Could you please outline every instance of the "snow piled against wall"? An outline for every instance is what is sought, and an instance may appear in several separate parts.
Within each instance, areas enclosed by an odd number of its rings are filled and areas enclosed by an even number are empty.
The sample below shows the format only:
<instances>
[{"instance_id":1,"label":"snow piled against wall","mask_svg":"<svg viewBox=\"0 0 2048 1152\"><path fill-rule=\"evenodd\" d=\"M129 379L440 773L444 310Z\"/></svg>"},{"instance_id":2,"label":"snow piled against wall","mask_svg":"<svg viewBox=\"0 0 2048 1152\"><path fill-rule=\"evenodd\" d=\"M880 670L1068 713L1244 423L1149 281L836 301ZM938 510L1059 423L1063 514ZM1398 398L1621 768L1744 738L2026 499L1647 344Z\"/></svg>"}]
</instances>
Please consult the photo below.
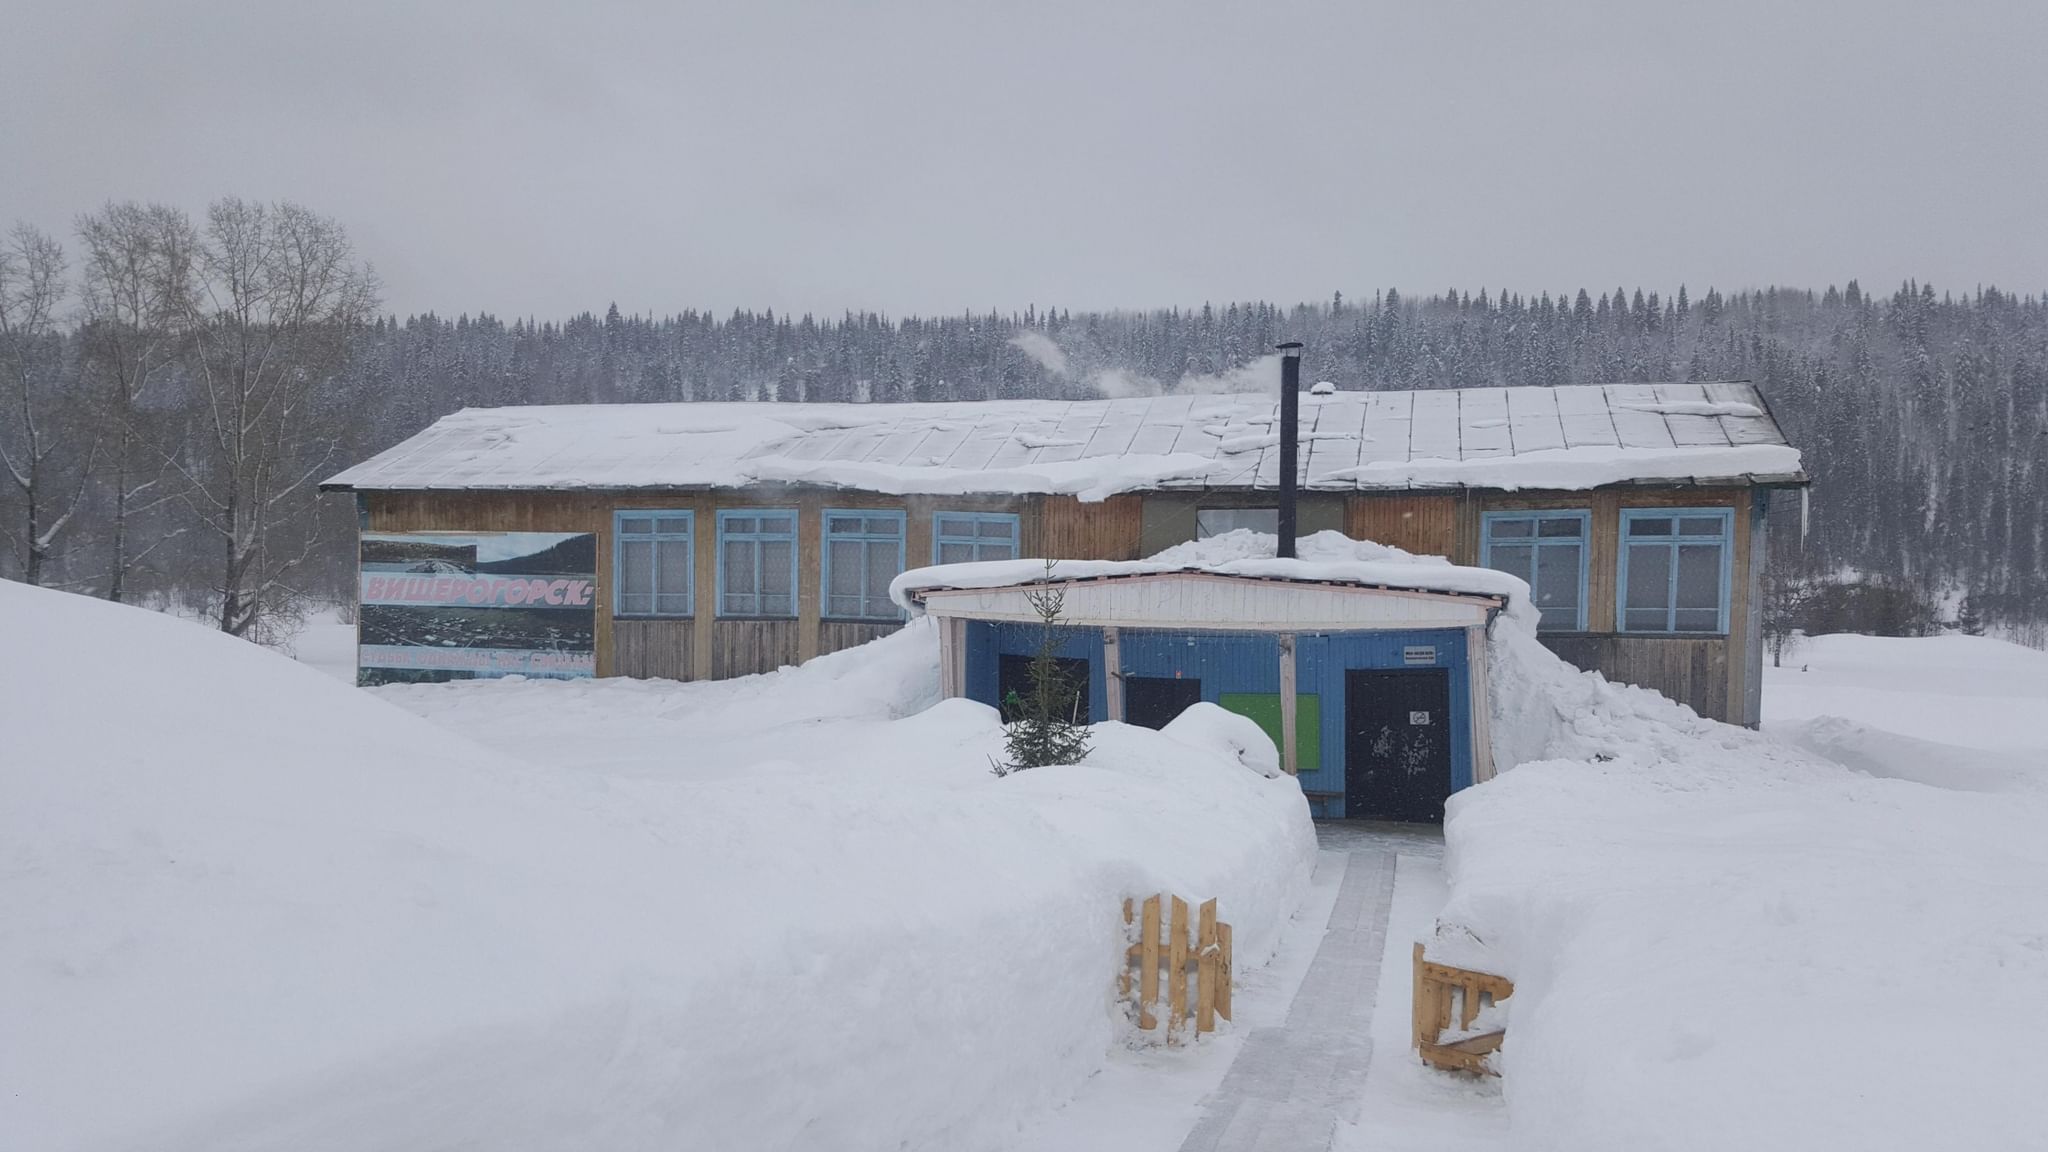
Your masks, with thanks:
<instances>
[{"instance_id":1,"label":"snow piled against wall","mask_svg":"<svg viewBox=\"0 0 2048 1152\"><path fill-rule=\"evenodd\" d=\"M712 685L472 683L365 694L247 644L142 611L0 582L0 695L9 743L0 761L0 1144L21 1148L566 1149L980 1147L1036 1107L1067 1098L1114 1044L1119 897L1162 888L1219 899L1247 964L1261 961L1303 892L1315 845L1297 785L1246 769L1233 753L1114 724L1100 727L1089 763L995 779L987 767L1001 740L993 712L965 701L930 704L933 633L926 627L770 677ZM391 706L394 698L463 717L475 731L555 734L508 755Z\"/></svg>"},{"instance_id":2,"label":"snow piled against wall","mask_svg":"<svg viewBox=\"0 0 2048 1152\"><path fill-rule=\"evenodd\" d=\"M2048 754L1942 748L1847 719L1802 723L1805 744L1841 754L1863 773L1768 736L1704 720L1659 696L1575 671L1511 629L1494 637L1496 742L1511 770L1452 799L1446 833L1451 896L1427 945L1433 957L1510 976L1517 984L1500 1059L1515 1147L1593 1152L1666 1148L1893 1149L2037 1146L2048 1125L2048 1058L2033 1039L2048 1028L2048 795L2039 786ZM1937 693L1926 648L1891 687Z\"/></svg>"}]
</instances>

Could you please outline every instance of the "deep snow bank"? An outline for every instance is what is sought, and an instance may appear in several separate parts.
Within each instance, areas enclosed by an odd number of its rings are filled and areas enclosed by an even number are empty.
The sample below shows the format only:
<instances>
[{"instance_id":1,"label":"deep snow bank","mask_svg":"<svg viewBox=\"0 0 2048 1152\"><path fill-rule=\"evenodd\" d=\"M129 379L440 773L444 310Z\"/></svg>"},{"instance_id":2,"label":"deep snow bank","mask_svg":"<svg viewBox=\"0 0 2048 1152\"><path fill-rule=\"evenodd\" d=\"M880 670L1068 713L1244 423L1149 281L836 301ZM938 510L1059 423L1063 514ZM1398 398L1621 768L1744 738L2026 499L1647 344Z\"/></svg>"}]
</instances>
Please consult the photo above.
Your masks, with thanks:
<instances>
[{"instance_id":1,"label":"deep snow bank","mask_svg":"<svg viewBox=\"0 0 2048 1152\"><path fill-rule=\"evenodd\" d=\"M1222 898L1248 964L1263 958L1301 891L1315 847L1295 783L1261 778L1228 753L1106 724L1089 764L995 779L986 768L1001 739L992 711L961 701L891 720L924 690L905 672L931 663L923 629L805 669L719 686L469 684L411 692L503 740L543 732L515 758L476 743L263 650L149 613L0 582L0 701L9 742L0 775L0 1147L564 1149L987 1147L1031 1107L1067 1097L1112 1045L1118 897L1161 887Z\"/></svg>"},{"instance_id":2,"label":"deep snow bank","mask_svg":"<svg viewBox=\"0 0 2048 1152\"><path fill-rule=\"evenodd\" d=\"M1705 721L1661 697L1574 671L1511 630L1495 638L1498 737L1526 763L1452 799L1446 833L1451 895L1428 946L1435 956L1512 976L1517 986L1502 1064L1516 1147L1541 1149L2018 1147L2036 1142L2048 1119L2038 1088L2048 1061L2027 1039L2048 1025L2048 843L2039 835L2048 807L2037 795L1960 791L1983 779L1943 775L1944 788L1863 775L1762 735ZM1889 677L1882 691L1910 694L1912 679Z\"/></svg>"}]
</instances>

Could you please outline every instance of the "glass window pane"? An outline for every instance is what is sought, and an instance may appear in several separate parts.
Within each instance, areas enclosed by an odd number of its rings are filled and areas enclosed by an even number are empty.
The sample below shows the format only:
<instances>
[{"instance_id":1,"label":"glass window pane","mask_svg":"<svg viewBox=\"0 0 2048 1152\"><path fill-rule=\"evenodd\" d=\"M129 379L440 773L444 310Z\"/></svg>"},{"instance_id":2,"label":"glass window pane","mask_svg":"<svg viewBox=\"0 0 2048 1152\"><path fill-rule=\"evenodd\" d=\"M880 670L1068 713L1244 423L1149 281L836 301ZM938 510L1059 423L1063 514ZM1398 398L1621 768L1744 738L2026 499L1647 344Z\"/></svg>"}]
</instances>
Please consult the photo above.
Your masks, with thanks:
<instances>
[{"instance_id":1,"label":"glass window pane","mask_svg":"<svg viewBox=\"0 0 2048 1152\"><path fill-rule=\"evenodd\" d=\"M791 518L785 515L777 516L764 516L759 519L759 531L764 534L788 534L793 532L793 524Z\"/></svg>"},{"instance_id":2,"label":"glass window pane","mask_svg":"<svg viewBox=\"0 0 2048 1152\"><path fill-rule=\"evenodd\" d=\"M983 521L979 528L979 535L984 538L991 538L1008 540L1014 538L1016 524L1008 519Z\"/></svg>"},{"instance_id":3,"label":"glass window pane","mask_svg":"<svg viewBox=\"0 0 2048 1152\"><path fill-rule=\"evenodd\" d=\"M1197 538L1202 539L1236 530L1246 529L1267 534L1278 533L1278 508L1236 508L1232 509L1202 509L1197 511Z\"/></svg>"},{"instance_id":4,"label":"glass window pane","mask_svg":"<svg viewBox=\"0 0 2048 1152\"><path fill-rule=\"evenodd\" d=\"M1681 632L1706 632L1710 633L1719 631L1719 610L1681 609L1676 613L1675 630Z\"/></svg>"},{"instance_id":5,"label":"glass window pane","mask_svg":"<svg viewBox=\"0 0 2048 1152\"><path fill-rule=\"evenodd\" d=\"M662 594L688 594L691 578L690 545L687 539L661 541L655 545L657 562L656 571L657 577L656 590Z\"/></svg>"},{"instance_id":6,"label":"glass window pane","mask_svg":"<svg viewBox=\"0 0 2048 1152\"><path fill-rule=\"evenodd\" d=\"M863 545L859 541L847 540L833 540L828 543L829 594L834 597L849 596L857 597L861 590L861 570Z\"/></svg>"},{"instance_id":7,"label":"glass window pane","mask_svg":"<svg viewBox=\"0 0 2048 1152\"><path fill-rule=\"evenodd\" d=\"M733 615L754 615L754 598L750 592L740 592L728 591L724 595L720 610L723 613Z\"/></svg>"},{"instance_id":8,"label":"glass window pane","mask_svg":"<svg viewBox=\"0 0 2048 1152\"><path fill-rule=\"evenodd\" d=\"M869 534L887 536L897 536L901 534L901 522L892 517L871 517L866 519L865 531Z\"/></svg>"},{"instance_id":9,"label":"glass window pane","mask_svg":"<svg viewBox=\"0 0 2048 1152\"><path fill-rule=\"evenodd\" d=\"M1720 591L1721 549L1720 545L1683 545L1678 548L1678 570L1676 606L1681 609L1713 609L1717 615L1721 599Z\"/></svg>"},{"instance_id":10,"label":"glass window pane","mask_svg":"<svg viewBox=\"0 0 2048 1152\"><path fill-rule=\"evenodd\" d=\"M621 595L620 608L622 613L628 615L643 615L653 612L654 596L650 593L626 592Z\"/></svg>"},{"instance_id":11,"label":"glass window pane","mask_svg":"<svg viewBox=\"0 0 2048 1152\"><path fill-rule=\"evenodd\" d=\"M1631 546L1628 553L1627 586L1624 603L1628 609L1665 609L1669 603L1671 568L1671 550L1664 546ZM1657 627L1661 630L1664 625L1660 619Z\"/></svg>"},{"instance_id":12,"label":"glass window pane","mask_svg":"<svg viewBox=\"0 0 2048 1152\"><path fill-rule=\"evenodd\" d=\"M1529 544L1516 544L1510 545L1496 544L1488 551L1488 566L1496 570L1513 574L1533 583L1532 561L1533 551Z\"/></svg>"},{"instance_id":13,"label":"glass window pane","mask_svg":"<svg viewBox=\"0 0 2048 1152\"><path fill-rule=\"evenodd\" d=\"M941 543L938 554L938 562L942 564L949 564L967 562L974 559L975 550L973 545L956 543Z\"/></svg>"},{"instance_id":14,"label":"glass window pane","mask_svg":"<svg viewBox=\"0 0 2048 1152\"><path fill-rule=\"evenodd\" d=\"M758 519L754 517L734 517L726 520L723 525L727 531L736 534L752 534L758 529Z\"/></svg>"},{"instance_id":15,"label":"glass window pane","mask_svg":"<svg viewBox=\"0 0 2048 1152\"><path fill-rule=\"evenodd\" d=\"M1009 560L1015 558L1015 550L1013 546L1005 541L1001 543L986 543L981 546L979 552L979 558L983 560Z\"/></svg>"},{"instance_id":16,"label":"glass window pane","mask_svg":"<svg viewBox=\"0 0 2048 1152\"><path fill-rule=\"evenodd\" d=\"M1578 538L1582 536L1582 522L1576 517L1553 517L1542 520L1539 525L1539 535L1546 538Z\"/></svg>"},{"instance_id":17,"label":"glass window pane","mask_svg":"<svg viewBox=\"0 0 2048 1152\"><path fill-rule=\"evenodd\" d=\"M751 594L757 590L756 565L756 545L750 542L730 542L725 549L723 580L725 591L729 594Z\"/></svg>"},{"instance_id":18,"label":"glass window pane","mask_svg":"<svg viewBox=\"0 0 2048 1152\"><path fill-rule=\"evenodd\" d=\"M619 531L623 534L646 534L652 531L652 520L645 517L628 517L619 519Z\"/></svg>"},{"instance_id":19,"label":"glass window pane","mask_svg":"<svg viewBox=\"0 0 2048 1152\"><path fill-rule=\"evenodd\" d=\"M835 516L827 518L827 532L833 534L858 534L861 530L862 519L858 517L848 517Z\"/></svg>"},{"instance_id":20,"label":"glass window pane","mask_svg":"<svg viewBox=\"0 0 2048 1152\"><path fill-rule=\"evenodd\" d=\"M878 542L867 545L866 568L867 589L870 594L886 598L889 585L902 569L898 561L898 548L895 544Z\"/></svg>"},{"instance_id":21,"label":"glass window pane","mask_svg":"<svg viewBox=\"0 0 2048 1152\"><path fill-rule=\"evenodd\" d=\"M1488 525L1492 537L1496 539L1508 539L1525 538L1532 535L1533 522L1526 519L1501 519L1492 521Z\"/></svg>"},{"instance_id":22,"label":"glass window pane","mask_svg":"<svg viewBox=\"0 0 2048 1152\"><path fill-rule=\"evenodd\" d=\"M656 531L667 534L687 534L690 530L690 520L686 517L660 517L656 522Z\"/></svg>"},{"instance_id":23,"label":"glass window pane","mask_svg":"<svg viewBox=\"0 0 2048 1152\"><path fill-rule=\"evenodd\" d=\"M664 615L685 615L689 613L690 605L687 595L662 593L655 596L655 612Z\"/></svg>"},{"instance_id":24,"label":"glass window pane","mask_svg":"<svg viewBox=\"0 0 2048 1152\"><path fill-rule=\"evenodd\" d=\"M1692 517L1682 518L1679 523L1679 534L1691 536L1719 536L1723 534L1723 520L1718 517Z\"/></svg>"},{"instance_id":25,"label":"glass window pane","mask_svg":"<svg viewBox=\"0 0 2048 1152\"><path fill-rule=\"evenodd\" d=\"M1557 629L1570 629L1576 627L1579 595L1579 546L1573 545L1544 548L1539 559L1535 595L1537 605L1543 614L1542 626Z\"/></svg>"},{"instance_id":26,"label":"glass window pane","mask_svg":"<svg viewBox=\"0 0 2048 1152\"><path fill-rule=\"evenodd\" d=\"M1666 613L1661 609L1648 610L1636 609L1629 609L1625 614L1624 628L1629 631L1665 631L1667 622Z\"/></svg>"},{"instance_id":27,"label":"glass window pane","mask_svg":"<svg viewBox=\"0 0 2048 1152\"><path fill-rule=\"evenodd\" d=\"M1672 522L1670 518L1660 517L1642 518L1638 517L1629 519L1629 536L1671 536Z\"/></svg>"},{"instance_id":28,"label":"glass window pane","mask_svg":"<svg viewBox=\"0 0 2048 1152\"><path fill-rule=\"evenodd\" d=\"M620 584L623 595L632 596L652 591L652 546L647 540L622 540L620 547Z\"/></svg>"},{"instance_id":29,"label":"glass window pane","mask_svg":"<svg viewBox=\"0 0 2048 1152\"><path fill-rule=\"evenodd\" d=\"M786 541L768 541L760 544L760 588L764 594L775 593L787 596L791 591L791 571L792 545Z\"/></svg>"},{"instance_id":30,"label":"glass window pane","mask_svg":"<svg viewBox=\"0 0 2048 1152\"><path fill-rule=\"evenodd\" d=\"M962 517L952 517L940 516L936 522L935 530L939 536L968 536L974 534L974 522L970 519Z\"/></svg>"}]
</instances>

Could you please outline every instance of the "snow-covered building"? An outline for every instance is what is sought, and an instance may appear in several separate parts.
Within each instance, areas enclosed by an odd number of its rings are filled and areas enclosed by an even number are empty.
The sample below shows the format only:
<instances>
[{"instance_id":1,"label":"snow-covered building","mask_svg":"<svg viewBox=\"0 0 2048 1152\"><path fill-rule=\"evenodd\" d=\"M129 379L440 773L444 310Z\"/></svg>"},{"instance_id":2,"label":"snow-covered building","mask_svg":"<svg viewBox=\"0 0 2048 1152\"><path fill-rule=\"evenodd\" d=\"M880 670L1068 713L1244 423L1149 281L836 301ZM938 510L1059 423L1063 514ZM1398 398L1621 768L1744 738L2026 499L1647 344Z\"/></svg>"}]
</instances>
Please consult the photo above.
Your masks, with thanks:
<instances>
[{"instance_id":1,"label":"snow-covered building","mask_svg":"<svg viewBox=\"0 0 2048 1152\"><path fill-rule=\"evenodd\" d=\"M898 604L939 622L942 691L996 706L1030 695L1029 666L1047 637L1039 596L1056 593L1060 618L1052 633L1066 680L1078 689L1077 716L1161 728L1199 701L1250 717L1265 730L1321 815L1440 822L1448 795L1493 775L1487 667L1488 629L1503 610L1535 620L1526 583L1498 571L1461 567L1327 531L1301 539L1297 558L1276 558L1274 537L1241 530L1167 550L1143 561L996 561L931 566L903 574L891 586Z\"/></svg>"},{"instance_id":2,"label":"snow-covered building","mask_svg":"<svg viewBox=\"0 0 2048 1152\"><path fill-rule=\"evenodd\" d=\"M460 411L323 484L357 496L363 540L361 664L364 681L509 674L720 678L762 671L862 642L901 626L904 611L887 593L896 575L923 564L1041 557L1127 561L1235 529L1275 530L1279 464L1278 399L1270 394L885 405L683 404L526 407ZM1533 586L1547 644L1577 664L1660 690L1708 715L1753 724L1758 716L1759 582L1767 493L1806 484L1800 460L1749 383L1713 383L1309 394L1300 397L1299 531L1329 531L1521 576Z\"/></svg>"}]
</instances>

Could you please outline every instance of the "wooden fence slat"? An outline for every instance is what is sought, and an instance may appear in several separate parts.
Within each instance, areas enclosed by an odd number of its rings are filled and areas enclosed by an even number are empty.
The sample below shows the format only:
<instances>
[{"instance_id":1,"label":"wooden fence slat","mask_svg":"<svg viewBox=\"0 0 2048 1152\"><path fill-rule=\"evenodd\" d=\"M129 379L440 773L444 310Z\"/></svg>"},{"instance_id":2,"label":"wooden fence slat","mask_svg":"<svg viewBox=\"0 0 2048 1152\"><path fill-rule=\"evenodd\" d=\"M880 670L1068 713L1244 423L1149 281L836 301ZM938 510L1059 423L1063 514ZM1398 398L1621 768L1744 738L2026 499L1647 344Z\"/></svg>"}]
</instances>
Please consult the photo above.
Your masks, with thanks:
<instances>
[{"instance_id":1,"label":"wooden fence slat","mask_svg":"<svg viewBox=\"0 0 2048 1152\"><path fill-rule=\"evenodd\" d=\"M1469 1032L1487 1000L1497 1004L1513 995L1513 984L1505 978L1493 974L1453 967L1426 960L1422 943L1414 946L1413 1020L1415 1045L1425 1063L1444 1070L1493 1074L1486 1057L1499 1048L1505 1032L1498 1030L1444 1044L1441 1036L1457 1019L1459 1032Z\"/></svg>"},{"instance_id":2,"label":"wooden fence slat","mask_svg":"<svg viewBox=\"0 0 2048 1152\"><path fill-rule=\"evenodd\" d=\"M1219 922L1217 926L1218 962L1218 983L1216 995L1216 1013L1225 1020L1232 1020L1232 988L1234 980L1234 968L1232 942L1232 925Z\"/></svg>"},{"instance_id":3,"label":"wooden fence slat","mask_svg":"<svg viewBox=\"0 0 2048 1152\"><path fill-rule=\"evenodd\" d=\"M1218 900L1211 898L1198 905L1191 925L1190 904L1176 895L1158 894L1142 899L1124 898L1121 909L1125 944L1118 982L1119 999L1132 1005L1139 1029L1156 1037L1159 1025L1160 969L1165 968L1167 1009L1163 1036L1169 1045L1179 1045L1191 1024L1196 1035L1215 1031L1215 1018L1231 1019L1233 972L1232 927L1218 918ZM1191 1000L1188 979L1196 980Z\"/></svg>"},{"instance_id":4,"label":"wooden fence slat","mask_svg":"<svg viewBox=\"0 0 2048 1152\"><path fill-rule=\"evenodd\" d=\"M1169 998L1168 1043L1173 1044L1187 1016L1188 906L1179 896L1171 898L1171 939L1169 943Z\"/></svg>"},{"instance_id":5,"label":"wooden fence slat","mask_svg":"<svg viewBox=\"0 0 2048 1152\"><path fill-rule=\"evenodd\" d=\"M1144 900L1140 943L1141 953L1139 1027L1148 1031L1156 1027L1157 1021L1152 1010L1158 999L1158 976L1160 933L1160 900L1156 894Z\"/></svg>"},{"instance_id":6,"label":"wooden fence slat","mask_svg":"<svg viewBox=\"0 0 2048 1152\"><path fill-rule=\"evenodd\" d=\"M1197 943L1197 1033L1207 1033L1215 1031L1215 1012L1218 950L1216 900L1212 898L1199 905Z\"/></svg>"},{"instance_id":7,"label":"wooden fence slat","mask_svg":"<svg viewBox=\"0 0 2048 1152\"><path fill-rule=\"evenodd\" d=\"M1127 946L1124 965L1119 974L1119 998L1127 1001L1131 997L1133 980L1131 966L1134 949ZM1125 926L1125 935L1128 940L1129 929L1134 920L1134 902L1128 897L1122 902L1122 919Z\"/></svg>"}]
</instances>

